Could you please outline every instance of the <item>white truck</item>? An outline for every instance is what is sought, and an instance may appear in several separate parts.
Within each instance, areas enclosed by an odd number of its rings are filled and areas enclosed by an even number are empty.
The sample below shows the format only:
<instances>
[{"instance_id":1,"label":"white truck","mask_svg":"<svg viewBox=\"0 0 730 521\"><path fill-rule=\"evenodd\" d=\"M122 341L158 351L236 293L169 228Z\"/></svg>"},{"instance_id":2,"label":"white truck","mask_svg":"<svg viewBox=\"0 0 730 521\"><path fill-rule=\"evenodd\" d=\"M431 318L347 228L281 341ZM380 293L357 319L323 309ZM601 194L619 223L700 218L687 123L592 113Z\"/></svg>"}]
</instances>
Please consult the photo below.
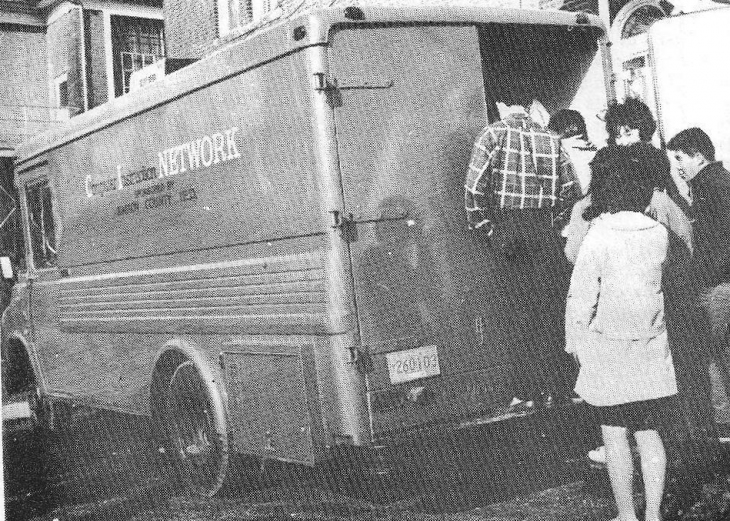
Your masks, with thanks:
<instances>
[{"instance_id":1,"label":"white truck","mask_svg":"<svg viewBox=\"0 0 730 521\"><path fill-rule=\"evenodd\" d=\"M666 142L679 131L692 127L700 127L711 137L716 148L716 155L719 160L730 161L730 97L727 92L730 81L730 68L728 64L728 50L730 46L730 8L721 8L672 17L656 22L649 31L650 59L653 72L657 114L662 142Z\"/></svg>"},{"instance_id":2,"label":"white truck","mask_svg":"<svg viewBox=\"0 0 730 521\"><path fill-rule=\"evenodd\" d=\"M730 81L730 69L727 56L730 44L730 7L720 8L671 17L657 22L649 30L649 48L658 123L661 142L665 143L684 128L700 127L710 136L716 149L716 159L724 162L726 167L730 164L730 97L727 92ZM730 424L730 406L728 402L729 388L723 389L719 372L711 367L715 416L719 423ZM673 172L675 180L683 192L687 194L686 184Z\"/></svg>"}]
</instances>

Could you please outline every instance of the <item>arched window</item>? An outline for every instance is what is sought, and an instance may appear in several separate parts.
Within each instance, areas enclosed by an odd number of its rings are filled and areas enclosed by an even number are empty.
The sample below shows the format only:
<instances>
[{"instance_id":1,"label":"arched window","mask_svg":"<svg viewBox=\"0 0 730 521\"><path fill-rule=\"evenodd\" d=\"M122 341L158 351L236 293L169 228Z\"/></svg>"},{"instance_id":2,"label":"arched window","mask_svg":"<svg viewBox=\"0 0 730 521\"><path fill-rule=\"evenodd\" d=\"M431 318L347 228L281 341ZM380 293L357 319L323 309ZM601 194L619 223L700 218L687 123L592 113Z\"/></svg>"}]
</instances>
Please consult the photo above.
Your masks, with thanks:
<instances>
[{"instance_id":1,"label":"arched window","mask_svg":"<svg viewBox=\"0 0 730 521\"><path fill-rule=\"evenodd\" d=\"M666 15L662 9L654 5L643 5L632 12L628 17L621 30L621 39L626 39L641 34L646 33L651 25L658 20L664 18Z\"/></svg>"}]
</instances>

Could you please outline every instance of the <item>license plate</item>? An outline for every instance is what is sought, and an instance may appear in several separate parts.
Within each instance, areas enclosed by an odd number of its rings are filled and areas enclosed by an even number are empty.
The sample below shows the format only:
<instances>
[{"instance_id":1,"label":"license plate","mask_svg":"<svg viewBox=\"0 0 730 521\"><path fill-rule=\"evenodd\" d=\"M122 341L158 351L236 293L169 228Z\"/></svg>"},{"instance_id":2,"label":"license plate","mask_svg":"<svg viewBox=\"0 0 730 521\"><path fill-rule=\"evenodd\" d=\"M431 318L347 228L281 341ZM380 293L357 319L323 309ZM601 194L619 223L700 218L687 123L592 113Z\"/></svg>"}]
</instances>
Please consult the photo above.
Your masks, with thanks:
<instances>
[{"instance_id":1,"label":"license plate","mask_svg":"<svg viewBox=\"0 0 730 521\"><path fill-rule=\"evenodd\" d=\"M440 373L439 361L436 345L430 345L402 351L387 353L386 358L388 365L389 375L391 384L395 384L441 374Z\"/></svg>"}]
</instances>

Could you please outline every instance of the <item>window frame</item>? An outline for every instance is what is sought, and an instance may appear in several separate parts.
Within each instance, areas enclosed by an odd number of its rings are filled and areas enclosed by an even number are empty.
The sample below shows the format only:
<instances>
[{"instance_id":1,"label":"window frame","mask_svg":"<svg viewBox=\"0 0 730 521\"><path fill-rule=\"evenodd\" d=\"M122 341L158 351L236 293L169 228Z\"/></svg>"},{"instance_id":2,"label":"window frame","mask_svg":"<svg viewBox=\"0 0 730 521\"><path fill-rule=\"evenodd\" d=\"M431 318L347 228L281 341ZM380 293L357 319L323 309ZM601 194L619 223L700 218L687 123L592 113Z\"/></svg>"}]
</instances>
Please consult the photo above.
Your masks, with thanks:
<instances>
[{"instance_id":1,"label":"window frame","mask_svg":"<svg viewBox=\"0 0 730 521\"><path fill-rule=\"evenodd\" d=\"M68 72L64 72L56 77L54 80L54 87L56 99L56 104L57 108L62 109L68 109L69 107L68 77ZM66 84L65 104L63 103L62 96L62 92L61 85Z\"/></svg>"},{"instance_id":2,"label":"window frame","mask_svg":"<svg viewBox=\"0 0 730 521\"><path fill-rule=\"evenodd\" d=\"M61 231L60 220L57 211L57 201L52 183L50 177L45 173L40 175L36 175L24 180L22 184L23 188L21 198L24 215L26 246L26 264L28 271L39 272L55 271L59 269L58 258L59 260L58 247L60 243ZM50 207L50 218L53 226L54 244L50 249L54 250L54 255L53 264L44 266L38 265L34 248L33 233L31 221L33 213L30 206L29 194L29 190L44 185L47 187ZM41 203L43 216L47 215L43 211L45 198L42 190L41 195Z\"/></svg>"},{"instance_id":3,"label":"window frame","mask_svg":"<svg viewBox=\"0 0 730 521\"><path fill-rule=\"evenodd\" d=\"M217 23L218 34L222 37L242 28L248 28L265 20L267 15L280 7L280 0L216 0L218 16Z\"/></svg>"},{"instance_id":4,"label":"window frame","mask_svg":"<svg viewBox=\"0 0 730 521\"><path fill-rule=\"evenodd\" d=\"M129 93L129 80L131 73L137 70L134 64L136 58L140 59L143 63L148 65L166 57L166 44L164 20L150 17L112 14L110 18L111 32L111 55L114 92L114 99ZM126 37L130 35L129 27L136 27L135 33L137 37L136 50L129 50L124 44ZM141 44L143 39L146 39L148 44L153 41L160 54L152 52L142 52ZM140 29L154 27L155 39L151 39L152 31L145 32ZM125 56L129 61L132 68L125 67Z\"/></svg>"}]
</instances>

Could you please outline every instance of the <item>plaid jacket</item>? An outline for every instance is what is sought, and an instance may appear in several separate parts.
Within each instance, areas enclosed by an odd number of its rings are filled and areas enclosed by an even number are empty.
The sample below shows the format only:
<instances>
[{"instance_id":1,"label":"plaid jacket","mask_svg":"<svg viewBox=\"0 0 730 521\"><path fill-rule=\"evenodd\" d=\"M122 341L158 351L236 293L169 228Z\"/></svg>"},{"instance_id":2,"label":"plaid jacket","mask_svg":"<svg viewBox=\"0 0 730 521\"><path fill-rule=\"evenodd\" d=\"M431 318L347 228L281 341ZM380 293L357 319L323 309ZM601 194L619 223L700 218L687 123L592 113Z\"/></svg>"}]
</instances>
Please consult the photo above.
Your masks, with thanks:
<instances>
[{"instance_id":1,"label":"plaid jacket","mask_svg":"<svg viewBox=\"0 0 730 521\"><path fill-rule=\"evenodd\" d=\"M574 168L558 137L550 133L531 119L528 115L517 113L486 127L479 136L474 145L465 185L465 205L469 228L474 229L486 226L491 231L495 219L494 208L522 209L552 208L554 226L561 228L568 221L573 204L581 197L582 193Z\"/></svg>"}]
</instances>

